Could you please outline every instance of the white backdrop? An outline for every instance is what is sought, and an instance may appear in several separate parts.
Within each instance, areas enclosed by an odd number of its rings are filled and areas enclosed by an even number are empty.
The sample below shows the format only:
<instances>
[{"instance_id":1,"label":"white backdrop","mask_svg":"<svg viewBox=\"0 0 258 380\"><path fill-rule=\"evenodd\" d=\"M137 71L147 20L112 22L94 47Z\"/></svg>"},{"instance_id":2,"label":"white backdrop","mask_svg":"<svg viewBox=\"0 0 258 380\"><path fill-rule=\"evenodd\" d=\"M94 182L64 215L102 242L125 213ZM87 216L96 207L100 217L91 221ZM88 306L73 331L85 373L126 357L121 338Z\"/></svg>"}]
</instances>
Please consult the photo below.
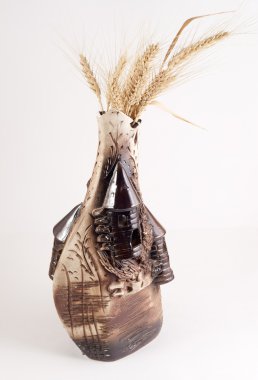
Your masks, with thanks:
<instances>
[{"instance_id":1,"label":"white backdrop","mask_svg":"<svg viewBox=\"0 0 258 380\"><path fill-rule=\"evenodd\" d=\"M201 77L169 92L161 100L175 112L207 128L206 132L190 126L151 106L143 116L140 134L140 184L145 202L167 230L166 237L176 278L173 283L163 287L164 327L159 337L145 348L129 357L114 363L98 363L83 357L67 336L58 319L52 302L51 283L47 276L52 244L52 226L85 196L86 185L94 165L97 143L97 102L73 64L79 51L85 48L96 61L108 66L112 60L112 51L117 51L125 36L148 34L171 39L184 20L191 16L235 9L240 6L240 1L222 0L179 0L108 0L43 0L0 0L0 88L1 222L2 304L0 332L1 371L4 379L81 379L91 376L95 379L119 377L128 379L134 376L171 376L174 380L243 379L256 380L258 375L257 354L258 322L257 292L258 286L258 172L258 130L257 125L258 83L257 78L258 50L257 25L250 28L251 16L257 19L258 3L251 0L244 5L247 32L235 37L216 50L209 60L209 67Z\"/></svg>"}]
</instances>

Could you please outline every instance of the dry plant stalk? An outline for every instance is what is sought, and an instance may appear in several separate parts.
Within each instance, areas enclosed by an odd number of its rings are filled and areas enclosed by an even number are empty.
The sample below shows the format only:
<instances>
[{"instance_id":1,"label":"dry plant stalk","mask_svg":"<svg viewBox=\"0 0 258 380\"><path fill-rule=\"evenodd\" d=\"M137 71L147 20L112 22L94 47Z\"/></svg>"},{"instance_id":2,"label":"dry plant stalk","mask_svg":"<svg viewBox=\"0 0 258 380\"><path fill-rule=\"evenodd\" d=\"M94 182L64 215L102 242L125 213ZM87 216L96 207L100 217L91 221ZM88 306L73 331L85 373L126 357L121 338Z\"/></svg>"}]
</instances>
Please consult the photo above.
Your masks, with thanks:
<instances>
[{"instance_id":1,"label":"dry plant stalk","mask_svg":"<svg viewBox=\"0 0 258 380\"><path fill-rule=\"evenodd\" d=\"M120 83L119 81L122 74L126 65L127 61L126 55L122 54L113 73L109 74L107 84L107 96L106 94L107 102L107 110L111 106L115 108L115 109L119 109L122 108L122 92L120 87Z\"/></svg>"},{"instance_id":2,"label":"dry plant stalk","mask_svg":"<svg viewBox=\"0 0 258 380\"><path fill-rule=\"evenodd\" d=\"M168 68L171 70L175 67L179 65L187 62L194 55L205 49L214 45L221 40L224 39L229 36L229 32L225 31L226 32L219 32L211 36L198 41L182 49L169 60L168 64Z\"/></svg>"},{"instance_id":3,"label":"dry plant stalk","mask_svg":"<svg viewBox=\"0 0 258 380\"><path fill-rule=\"evenodd\" d=\"M167 89L176 78L175 76L170 75L170 70L166 69L159 72L154 78L143 93L142 93L138 104L135 104L134 108L132 111L131 117L135 120L146 107L149 104L163 91Z\"/></svg>"},{"instance_id":4,"label":"dry plant stalk","mask_svg":"<svg viewBox=\"0 0 258 380\"><path fill-rule=\"evenodd\" d=\"M103 107L101 99L101 92L100 87L94 74L87 59L84 55L80 54L80 62L82 69L82 71L86 79L89 86L96 95L100 104L102 111L103 109Z\"/></svg>"},{"instance_id":5,"label":"dry plant stalk","mask_svg":"<svg viewBox=\"0 0 258 380\"><path fill-rule=\"evenodd\" d=\"M181 71L183 70L183 65L187 64L194 56L203 50L212 46L229 35L229 32L219 32L209 37L205 38L182 49L177 53L168 61L167 68L162 70L156 75L147 88L142 94L139 103L135 107L132 114L133 119L137 118L140 114L146 107L148 105L164 91L170 87L172 83L177 81Z\"/></svg>"},{"instance_id":6,"label":"dry plant stalk","mask_svg":"<svg viewBox=\"0 0 258 380\"><path fill-rule=\"evenodd\" d=\"M150 44L146 49L143 54L138 57L135 62L128 76L128 78L125 84L124 90L123 101L124 111L126 114L130 114L130 110L131 106L137 103L141 99L142 90L145 85L146 79L148 79L150 67L153 60L159 51L159 44Z\"/></svg>"},{"instance_id":7,"label":"dry plant stalk","mask_svg":"<svg viewBox=\"0 0 258 380\"><path fill-rule=\"evenodd\" d=\"M162 63L162 67L163 66L165 62L166 62L170 55L177 43L181 35L186 27L195 20L212 16L219 15L219 14L232 13L230 12L218 12L220 13L215 13L197 16L187 19L182 25L178 31L176 35L172 41L167 51L163 61Z\"/></svg>"},{"instance_id":8,"label":"dry plant stalk","mask_svg":"<svg viewBox=\"0 0 258 380\"><path fill-rule=\"evenodd\" d=\"M126 114L135 121L145 109L149 105L162 93L183 77L185 67L190 63L195 56L230 36L232 32L224 30L212 34L195 42L192 42L185 46L175 53L173 53L180 37L186 27L192 22L197 19L212 15L205 15L190 18L184 22L169 46L164 57L160 57L161 53L160 44L156 43L149 44L142 53L137 54L136 59L131 63L127 58L125 54L121 55L115 68L107 77L106 84L106 93L107 109L113 108ZM89 87L95 92L103 110L101 100L101 91L96 79L85 56L80 55L80 62ZM128 72L125 73L125 67L129 65Z\"/></svg>"}]
</instances>

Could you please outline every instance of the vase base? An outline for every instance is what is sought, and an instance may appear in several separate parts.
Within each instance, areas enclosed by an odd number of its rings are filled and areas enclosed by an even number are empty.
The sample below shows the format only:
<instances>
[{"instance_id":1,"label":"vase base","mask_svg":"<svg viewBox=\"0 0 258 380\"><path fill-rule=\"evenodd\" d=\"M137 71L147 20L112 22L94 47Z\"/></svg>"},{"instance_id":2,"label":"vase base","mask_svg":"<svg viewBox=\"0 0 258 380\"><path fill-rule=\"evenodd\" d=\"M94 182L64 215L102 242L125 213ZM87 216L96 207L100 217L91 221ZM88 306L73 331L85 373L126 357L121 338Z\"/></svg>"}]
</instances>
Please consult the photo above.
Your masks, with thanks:
<instances>
[{"instance_id":1,"label":"vase base","mask_svg":"<svg viewBox=\"0 0 258 380\"><path fill-rule=\"evenodd\" d=\"M79 347L83 355L85 355L91 359L101 361L115 361L120 359L131 354L152 341L159 333L161 329L162 325L162 319L151 326L146 326L136 327L135 331L119 340L115 342L100 342L80 340L74 340L75 344Z\"/></svg>"}]
</instances>

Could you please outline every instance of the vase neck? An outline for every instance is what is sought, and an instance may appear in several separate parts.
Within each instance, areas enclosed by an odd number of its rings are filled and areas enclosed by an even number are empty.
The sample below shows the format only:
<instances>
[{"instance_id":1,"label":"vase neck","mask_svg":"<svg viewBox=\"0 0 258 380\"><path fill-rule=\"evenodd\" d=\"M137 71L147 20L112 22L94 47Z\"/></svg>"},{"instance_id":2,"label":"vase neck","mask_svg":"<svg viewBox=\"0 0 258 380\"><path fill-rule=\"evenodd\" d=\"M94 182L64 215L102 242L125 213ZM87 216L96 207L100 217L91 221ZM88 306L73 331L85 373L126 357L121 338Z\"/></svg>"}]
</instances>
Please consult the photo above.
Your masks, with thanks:
<instances>
[{"instance_id":1,"label":"vase neck","mask_svg":"<svg viewBox=\"0 0 258 380\"><path fill-rule=\"evenodd\" d=\"M99 134L99 154L103 155L105 158L109 157L112 159L121 157L122 160L135 159L133 160L137 161L138 145L138 128L133 128L131 124L133 120L126 115L120 112L111 110L100 116L98 120Z\"/></svg>"},{"instance_id":2,"label":"vase neck","mask_svg":"<svg viewBox=\"0 0 258 380\"><path fill-rule=\"evenodd\" d=\"M119 161L120 162L139 195L140 191L138 181L138 127L131 127L132 119L123 113L112 110L110 110L98 118L98 124L99 142L96 161L86 196L86 200L92 200L95 205L102 204L106 191L114 169ZM92 198L94 193L94 202Z\"/></svg>"}]
</instances>

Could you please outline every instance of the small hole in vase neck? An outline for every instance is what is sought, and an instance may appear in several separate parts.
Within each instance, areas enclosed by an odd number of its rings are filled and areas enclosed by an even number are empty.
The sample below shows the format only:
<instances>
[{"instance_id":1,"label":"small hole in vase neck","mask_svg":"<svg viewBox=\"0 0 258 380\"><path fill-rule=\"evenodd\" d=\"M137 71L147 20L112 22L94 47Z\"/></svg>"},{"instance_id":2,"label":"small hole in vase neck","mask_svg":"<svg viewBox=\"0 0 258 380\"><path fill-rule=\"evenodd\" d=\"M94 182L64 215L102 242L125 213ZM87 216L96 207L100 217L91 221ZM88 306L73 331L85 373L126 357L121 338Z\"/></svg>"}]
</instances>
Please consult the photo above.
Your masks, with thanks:
<instances>
[{"instance_id":1,"label":"small hole in vase neck","mask_svg":"<svg viewBox=\"0 0 258 380\"><path fill-rule=\"evenodd\" d=\"M137 122L133 121L134 122L130 122L132 123L130 124L132 128L137 128L140 123L141 123L141 119L138 119Z\"/></svg>"}]
</instances>

